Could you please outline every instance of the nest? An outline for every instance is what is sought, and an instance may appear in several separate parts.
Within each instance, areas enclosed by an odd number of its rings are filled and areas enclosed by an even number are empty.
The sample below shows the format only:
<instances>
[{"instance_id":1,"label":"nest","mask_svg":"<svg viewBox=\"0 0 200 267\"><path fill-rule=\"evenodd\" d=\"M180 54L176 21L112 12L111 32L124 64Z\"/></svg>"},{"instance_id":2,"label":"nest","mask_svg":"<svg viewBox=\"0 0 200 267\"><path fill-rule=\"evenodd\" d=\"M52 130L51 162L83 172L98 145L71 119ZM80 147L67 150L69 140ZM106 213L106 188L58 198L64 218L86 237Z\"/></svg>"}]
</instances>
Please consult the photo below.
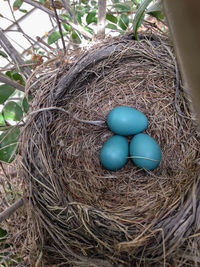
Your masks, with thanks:
<instances>
[{"instance_id":1,"label":"nest","mask_svg":"<svg viewBox=\"0 0 200 267\"><path fill-rule=\"evenodd\" d=\"M172 46L167 38L156 35L144 35L141 41L135 41L129 35L118 38L111 39L92 47L88 51L55 69L50 64L40 68L30 81L28 91L34 95L33 110L30 114L25 127L21 135L22 141L21 151L23 176L27 184L34 227L34 238L48 260L63 266L181 266L185 264L199 264L199 255L200 195L199 162L199 135L188 105L188 95L184 92ZM155 138L162 150L162 162L153 172L136 167L130 160L121 170L115 172L104 170L99 161L99 152L104 142L112 135L106 124L106 116L111 109L119 105L127 105L138 109L146 115L149 121L149 126L146 132ZM34 86L39 87L34 91Z\"/></svg>"}]
</instances>

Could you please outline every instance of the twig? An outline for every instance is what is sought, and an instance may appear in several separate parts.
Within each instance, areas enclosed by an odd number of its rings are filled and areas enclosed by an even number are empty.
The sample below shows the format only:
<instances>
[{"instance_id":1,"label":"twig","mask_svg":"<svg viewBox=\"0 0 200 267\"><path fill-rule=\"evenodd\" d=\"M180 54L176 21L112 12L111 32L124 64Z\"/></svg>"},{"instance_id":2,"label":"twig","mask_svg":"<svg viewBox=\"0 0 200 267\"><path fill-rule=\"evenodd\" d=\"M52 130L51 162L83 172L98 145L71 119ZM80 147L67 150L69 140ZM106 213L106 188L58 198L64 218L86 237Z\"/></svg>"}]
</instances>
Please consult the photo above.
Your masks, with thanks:
<instances>
[{"instance_id":1,"label":"twig","mask_svg":"<svg viewBox=\"0 0 200 267\"><path fill-rule=\"evenodd\" d=\"M50 49L50 50L55 51L56 49L47 44L41 37L37 36L36 39L36 40L44 45Z\"/></svg>"},{"instance_id":2,"label":"twig","mask_svg":"<svg viewBox=\"0 0 200 267\"><path fill-rule=\"evenodd\" d=\"M58 110L66 113L70 116L75 120L79 122L80 122L93 125L100 126L104 124L105 123L102 119L102 121L97 121L83 120L78 118L74 116L68 111L62 108L58 107L49 107L45 108L42 108L37 110L30 113L29 114L28 116L30 116L43 111L54 110Z\"/></svg>"},{"instance_id":3,"label":"twig","mask_svg":"<svg viewBox=\"0 0 200 267\"><path fill-rule=\"evenodd\" d=\"M74 24L73 22L68 21L62 17L63 16L58 15L59 20L63 22L67 23L74 29L78 31L84 36L90 39L92 39L93 35L84 30L82 26ZM38 9L42 10L48 14L52 17L55 17L55 13L42 5L42 4L29 0L25 0L23 1L33 6L38 8Z\"/></svg>"},{"instance_id":4,"label":"twig","mask_svg":"<svg viewBox=\"0 0 200 267\"><path fill-rule=\"evenodd\" d=\"M14 20L14 22L17 28L17 31L22 33L23 35L26 39L31 45L32 46L33 46L34 40L24 32L17 20L13 11L13 8L11 6L10 0L8 0L8 4L11 12L12 14L12 16Z\"/></svg>"},{"instance_id":5,"label":"twig","mask_svg":"<svg viewBox=\"0 0 200 267\"><path fill-rule=\"evenodd\" d=\"M25 90L25 87L22 85L16 82L5 76L1 74L0 75L0 82L7 84L17 89L22 92L26 91Z\"/></svg>"},{"instance_id":6,"label":"twig","mask_svg":"<svg viewBox=\"0 0 200 267\"><path fill-rule=\"evenodd\" d=\"M0 223L8 218L18 209L24 205L24 200L25 199L21 198L18 200L8 208L2 212L0 214Z\"/></svg>"},{"instance_id":7,"label":"twig","mask_svg":"<svg viewBox=\"0 0 200 267\"><path fill-rule=\"evenodd\" d=\"M31 66L33 66L39 64L37 63L27 63L29 64L18 65L17 67L10 67L8 68L9 67L1 68L0 71L5 71L16 70L16 68L18 67L22 68L28 66L26 67Z\"/></svg>"},{"instance_id":8,"label":"twig","mask_svg":"<svg viewBox=\"0 0 200 267\"><path fill-rule=\"evenodd\" d=\"M17 66L20 65L24 65L25 63L17 51L10 42L5 35L2 29L0 27L0 43L3 48L7 53L13 61ZM24 71L27 77L32 73L29 67L23 67ZM19 67L18 68L19 70Z\"/></svg>"},{"instance_id":9,"label":"twig","mask_svg":"<svg viewBox=\"0 0 200 267\"><path fill-rule=\"evenodd\" d=\"M78 25L78 22L76 18L74 13L71 11L72 7L71 8L69 0L62 0L63 5L64 7L68 12L72 18L75 24Z\"/></svg>"},{"instance_id":10,"label":"twig","mask_svg":"<svg viewBox=\"0 0 200 267\"><path fill-rule=\"evenodd\" d=\"M57 26L58 24L59 31L63 46L64 52L66 52L65 40L64 42L64 40L62 31L61 26L58 15L55 5L54 0L51 0L52 6L54 10L55 15L57 22Z\"/></svg>"}]
</instances>

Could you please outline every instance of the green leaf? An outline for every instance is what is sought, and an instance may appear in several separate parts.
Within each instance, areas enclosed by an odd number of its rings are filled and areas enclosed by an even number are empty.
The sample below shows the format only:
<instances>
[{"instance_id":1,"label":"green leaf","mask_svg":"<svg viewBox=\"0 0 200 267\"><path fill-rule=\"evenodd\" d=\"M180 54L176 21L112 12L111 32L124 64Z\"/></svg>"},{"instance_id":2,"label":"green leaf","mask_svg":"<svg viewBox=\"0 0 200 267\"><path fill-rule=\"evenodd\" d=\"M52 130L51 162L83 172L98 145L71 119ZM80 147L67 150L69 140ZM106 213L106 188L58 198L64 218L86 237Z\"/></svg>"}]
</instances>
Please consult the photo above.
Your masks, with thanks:
<instances>
[{"instance_id":1,"label":"green leaf","mask_svg":"<svg viewBox=\"0 0 200 267\"><path fill-rule=\"evenodd\" d=\"M15 0L13 4L13 10L16 11L17 10L22 6L23 2L22 0Z\"/></svg>"},{"instance_id":2,"label":"green leaf","mask_svg":"<svg viewBox=\"0 0 200 267\"><path fill-rule=\"evenodd\" d=\"M14 159L17 152L18 143L17 145L17 143L20 132L19 128L16 127L11 130L8 130L1 134L0 137L0 161L5 161L3 162L11 163Z\"/></svg>"},{"instance_id":3,"label":"green leaf","mask_svg":"<svg viewBox=\"0 0 200 267\"><path fill-rule=\"evenodd\" d=\"M137 34L138 28L139 28L144 17L145 11L148 6L153 0L144 0L139 7L140 8L138 8L133 21L133 31L134 37L135 37L137 41L138 39L138 32Z\"/></svg>"},{"instance_id":4,"label":"green leaf","mask_svg":"<svg viewBox=\"0 0 200 267\"><path fill-rule=\"evenodd\" d=\"M118 11L121 12L126 12L131 11L131 5L128 3L116 3L116 5L115 3L113 7Z\"/></svg>"},{"instance_id":5,"label":"green leaf","mask_svg":"<svg viewBox=\"0 0 200 267\"><path fill-rule=\"evenodd\" d=\"M5 57L3 58L8 58L7 54L3 51L1 49L0 51L0 56Z\"/></svg>"},{"instance_id":6,"label":"green leaf","mask_svg":"<svg viewBox=\"0 0 200 267\"><path fill-rule=\"evenodd\" d=\"M108 23L106 26L106 28L117 30L118 29L116 25L114 24Z\"/></svg>"},{"instance_id":7,"label":"green leaf","mask_svg":"<svg viewBox=\"0 0 200 267\"><path fill-rule=\"evenodd\" d=\"M28 113L29 109L29 105L27 100L25 96L22 101L23 112L24 111L26 113Z\"/></svg>"},{"instance_id":8,"label":"green leaf","mask_svg":"<svg viewBox=\"0 0 200 267\"><path fill-rule=\"evenodd\" d=\"M48 36L48 44L50 45L54 43L60 39L60 33L57 31L53 32Z\"/></svg>"},{"instance_id":9,"label":"green leaf","mask_svg":"<svg viewBox=\"0 0 200 267\"><path fill-rule=\"evenodd\" d=\"M111 14L106 14L106 19L116 24L118 21L117 17Z\"/></svg>"},{"instance_id":10,"label":"green leaf","mask_svg":"<svg viewBox=\"0 0 200 267\"><path fill-rule=\"evenodd\" d=\"M15 88L12 87L12 86L5 84L1 85L0 86L0 104L2 104L15 92Z\"/></svg>"},{"instance_id":11,"label":"green leaf","mask_svg":"<svg viewBox=\"0 0 200 267\"><path fill-rule=\"evenodd\" d=\"M7 231L0 227L0 242L4 240L3 239L5 240L6 239Z\"/></svg>"},{"instance_id":12,"label":"green leaf","mask_svg":"<svg viewBox=\"0 0 200 267\"><path fill-rule=\"evenodd\" d=\"M10 101L6 103L6 104L3 108L2 112L5 120L12 119L15 121L20 121L23 117L23 112L21 108L17 103L13 101Z\"/></svg>"},{"instance_id":13,"label":"green leaf","mask_svg":"<svg viewBox=\"0 0 200 267\"><path fill-rule=\"evenodd\" d=\"M61 14L62 18L63 17L67 22L68 20L73 21L73 20L70 14Z\"/></svg>"},{"instance_id":14,"label":"green leaf","mask_svg":"<svg viewBox=\"0 0 200 267\"><path fill-rule=\"evenodd\" d=\"M0 113L0 126L5 126L5 121L2 113Z\"/></svg>"},{"instance_id":15,"label":"green leaf","mask_svg":"<svg viewBox=\"0 0 200 267\"><path fill-rule=\"evenodd\" d=\"M13 80L18 82L19 83L23 85L25 85L25 82L22 76L15 70L10 70L12 71L8 71L7 70L6 75Z\"/></svg>"},{"instance_id":16,"label":"green leaf","mask_svg":"<svg viewBox=\"0 0 200 267\"><path fill-rule=\"evenodd\" d=\"M158 0L155 4L149 7L146 13L158 19L162 19L160 20L164 19L164 14L162 10L162 5L160 0Z\"/></svg>"},{"instance_id":17,"label":"green leaf","mask_svg":"<svg viewBox=\"0 0 200 267\"><path fill-rule=\"evenodd\" d=\"M24 9L19 9L20 12L24 13L28 13L28 11Z\"/></svg>"},{"instance_id":18,"label":"green leaf","mask_svg":"<svg viewBox=\"0 0 200 267\"><path fill-rule=\"evenodd\" d=\"M88 25L94 22L95 23L97 23L96 10L93 10L91 13L90 11L86 17L86 21Z\"/></svg>"},{"instance_id":19,"label":"green leaf","mask_svg":"<svg viewBox=\"0 0 200 267\"><path fill-rule=\"evenodd\" d=\"M44 4L46 0L39 0L40 3Z\"/></svg>"},{"instance_id":20,"label":"green leaf","mask_svg":"<svg viewBox=\"0 0 200 267\"><path fill-rule=\"evenodd\" d=\"M71 26L70 25L66 23L62 23L63 26L66 31L70 32L71 30Z\"/></svg>"},{"instance_id":21,"label":"green leaf","mask_svg":"<svg viewBox=\"0 0 200 267\"><path fill-rule=\"evenodd\" d=\"M82 16L80 12L76 12L75 16L79 24L82 25Z\"/></svg>"},{"instance_id":22,"label":"green leaf","mask_svg":"<svg viewBox=\"0 0 200 267\"><path fill-rule=\"evenodd\" d=\"M118 23L122 30L126 30L128 26L129 22L129 19L127 15L123 14L122 14L120 18Z\"/></svg>"},{"instance_id":23,"label":"green leaf","mask_svg":"<svg viewBox=\"0 0 200 267\"><path fill-rule=\"evenodd\" d=\"M82 27L86 30L84 31L86 31L92 34L94 33L94 30L91 28L87 26Z\"/></svg>"},{"instance_id":24,"label":"green leaf","mask_svg":"<svg viewBox=\"0 0 200 267\"><path fill-rule=\"evenodd\" d=\"M97 6L97 1L92 0L91 3L92 6Z\"/></svg>"},{"instance_id":25,"label":"green leaf","mask_svg":"<svg viewBox=\"0 0 200 267\"><path fill-rule=\"evenodd\" d=\"M81 35L79 34L78 33L76 30L73 30L72 33L72 38L78 42L81 43L81 40L79 36Z\"/></svg>"},{"instance_id":26,"label":"green leaf","mask_svg":"<svg viewBox=\"0 0 200 267\"><path fill-rule=\"evenodd\" d=\"M82 2L85 6L86 5L89 3L89 0L81 0L81 4Z\"/></svg>"}]
</instances>

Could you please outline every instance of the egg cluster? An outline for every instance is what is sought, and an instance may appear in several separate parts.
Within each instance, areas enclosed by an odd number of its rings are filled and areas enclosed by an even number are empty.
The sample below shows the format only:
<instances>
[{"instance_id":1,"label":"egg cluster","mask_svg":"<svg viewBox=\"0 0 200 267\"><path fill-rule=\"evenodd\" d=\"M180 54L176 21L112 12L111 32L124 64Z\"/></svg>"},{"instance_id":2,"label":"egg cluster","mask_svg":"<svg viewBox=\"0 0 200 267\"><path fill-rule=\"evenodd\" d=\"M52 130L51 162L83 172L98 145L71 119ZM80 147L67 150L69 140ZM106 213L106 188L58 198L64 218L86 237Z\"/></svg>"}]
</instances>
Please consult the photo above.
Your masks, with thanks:
<instances>
[{"instance_id":1,"label":"egg cluster","mask_svg":"<svg viewBox=\"0 0 200 267\"><path fill-rule=\"evenodd\" d=\"M147 118L143 113L138 110L131 107L125 106L117 106L111 110L108 114L107 119L107 124L109 128L115 135L111 137L104 143L100 152L100 160L103 167L109 170L115 171L120 169L127 163L129 156L133 162L136 166L150 170L155 169L159 164L161 160L161 150L156 140L147 134L142 133L148 126L148 122ZM129 145L128 141L124 136L130 136L134 135Z\"/></svg>"}]
</instances>

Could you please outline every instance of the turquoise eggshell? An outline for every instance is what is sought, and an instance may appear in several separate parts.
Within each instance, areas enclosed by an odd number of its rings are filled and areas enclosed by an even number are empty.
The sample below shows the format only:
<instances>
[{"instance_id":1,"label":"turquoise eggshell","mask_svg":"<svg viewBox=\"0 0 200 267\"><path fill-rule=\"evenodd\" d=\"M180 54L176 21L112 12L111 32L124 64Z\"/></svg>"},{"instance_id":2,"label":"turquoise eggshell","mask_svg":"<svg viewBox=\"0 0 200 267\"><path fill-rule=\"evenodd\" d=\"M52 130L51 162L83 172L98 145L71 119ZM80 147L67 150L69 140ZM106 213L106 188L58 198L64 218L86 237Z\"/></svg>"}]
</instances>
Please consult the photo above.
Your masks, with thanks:
<instances>
[{"instance_id":1,"label":"turquoise eggshell","mask_svg":"<svg viewBox=\"0 0 200 267\"><path fill-rule=\"evenodd\" d=\"M130 143L130 157L134 164L138 166L146 169L151 170L155 169L159 164L161 160L161 151L160 147L153 137L149 136L149 135L144 133L140 133L140 134L135 135L132 139Z\"/></svg>"},{"instance_id":2,"label":"turquoise eggshell","mask_svg":"<svg viewBox=\"0 0 200 267\"><path fill-rule=\"evenodd\" d=\"M100 161L104 168L105 168L112 171L116 171L122 168L126 163L128 159L129 151L129 147L128 142L125 137L116 135L111 137L104 143L100 152Z\"/></svg>"},{"instance_id":3,"label":"turquoise eggshell","mask_svg":"<svg viewBox=\"0 0 200 267\"><path fill-rule=\"evenodd\" d=\"M116 134L125 136L132 135L139 133L143 131L147 128L148 124L148 122L147 118L143 113L136 109L131 107L125 106L117 106L110 111L107 116L107 123L110 130Z\"/></svg>"}]
</instances>

